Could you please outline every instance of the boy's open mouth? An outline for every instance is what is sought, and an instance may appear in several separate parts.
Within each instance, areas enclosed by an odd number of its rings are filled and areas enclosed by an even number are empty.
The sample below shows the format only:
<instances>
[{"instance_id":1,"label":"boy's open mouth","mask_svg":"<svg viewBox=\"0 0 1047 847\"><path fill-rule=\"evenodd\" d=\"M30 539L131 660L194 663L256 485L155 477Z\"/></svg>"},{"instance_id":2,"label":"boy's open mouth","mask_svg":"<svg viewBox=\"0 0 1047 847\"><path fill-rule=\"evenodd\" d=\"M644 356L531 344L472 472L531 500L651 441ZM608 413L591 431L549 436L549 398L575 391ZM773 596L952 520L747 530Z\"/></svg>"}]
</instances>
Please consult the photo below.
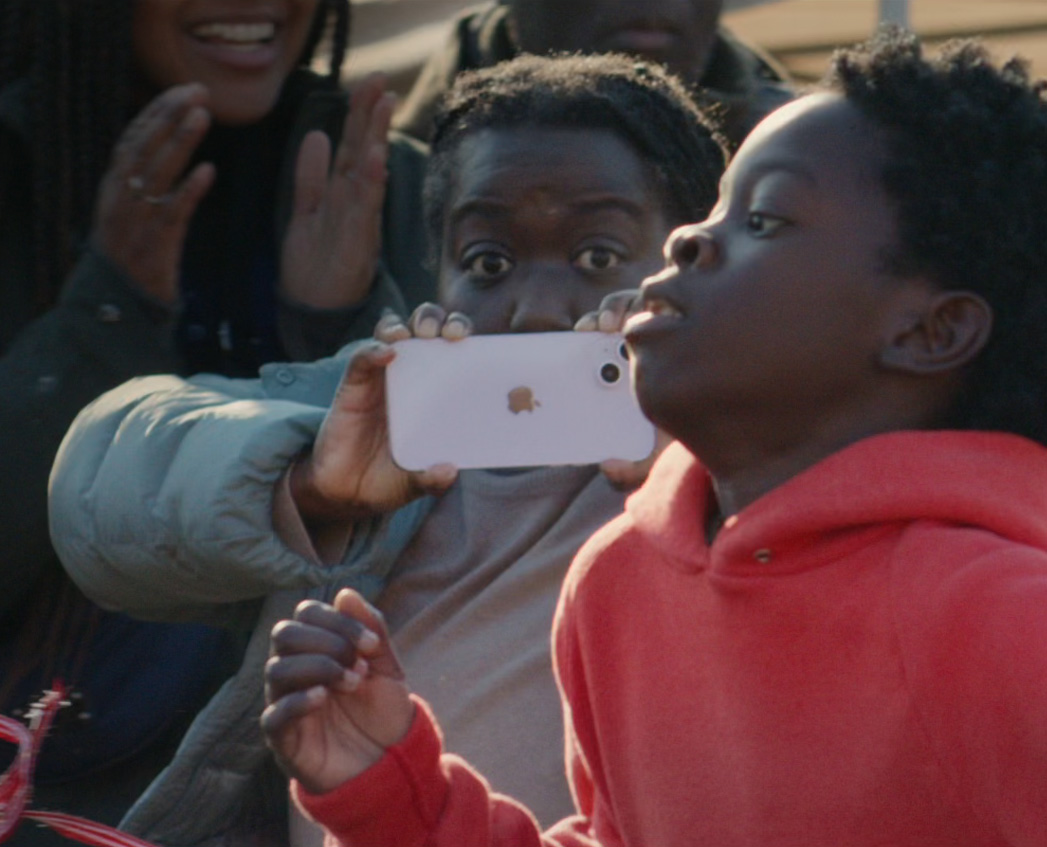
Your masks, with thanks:
<instances>
[{"instance_id":1,"label":"boy's open mouth","mask_svg":"<svg viewBox=\"0 0 1047 847\"><path fill-rule=\"evenodd\" d=\"M684 318L684 313L673 304L659 297L645 296L643 303L643 311L639 312L628 319L623 329L623 333L626 339L631 342L650 333L654 333L680 321Z\"/></svg>"},{"instance_id":2,"label":"boy's open mouth","mask_svg":"<svg viewBox=\"0 0 1047 847\"><path fill-rule=\"evenodd\" d=\"M659 298L651 298L644 301L645 310L656 316L675 318L683 318L683 312L675 306L667 301Z\"/></svg>"}]
</instances>

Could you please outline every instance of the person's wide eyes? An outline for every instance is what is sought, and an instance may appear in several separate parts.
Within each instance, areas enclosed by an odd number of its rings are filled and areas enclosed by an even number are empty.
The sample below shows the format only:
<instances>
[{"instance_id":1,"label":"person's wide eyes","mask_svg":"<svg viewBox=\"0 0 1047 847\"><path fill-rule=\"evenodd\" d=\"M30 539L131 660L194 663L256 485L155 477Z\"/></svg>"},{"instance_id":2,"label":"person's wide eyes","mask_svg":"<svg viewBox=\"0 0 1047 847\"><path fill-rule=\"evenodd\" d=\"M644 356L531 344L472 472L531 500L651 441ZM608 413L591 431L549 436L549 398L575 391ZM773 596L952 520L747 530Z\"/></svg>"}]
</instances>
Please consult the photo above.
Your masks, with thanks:
<instances>
[{"instance_id":1,"label":"person's wide eyes","mask_svg":"<svg viewBox=\"0 0 1047 847\"><path fill-rule=\"evenodd\" d=\"M786 221L782 218L762 212L753 211L748 214L746 221L746 227L749 232L756 237L767 237L773 234L785 225Z\"/></svg>"},{"instance_id":2,"label":"person's wide eyes","mask_svg":"<svg viewBox=\"0 0 1047 847\"><path fill-rule=\"evenodd\" d=\"M576 266L586 271L595 272L602 272L616 268L623 260L622 256L617 252L605 246L595 246L581 250L575 257L573 261Z\"/></svg>"},{"instance_id":3,"label":"person's wide eyes","mask_svg":"<svg viewBox=\"0 0 1047 847\"><path fill-rule=\"evenodd\" d=\"M480 281L491 281L499 279L509 273L513 266L511 258L504 253L489 249L467 253L463 258L463 267L469 275Z\"/></svg>"}]
</instances>

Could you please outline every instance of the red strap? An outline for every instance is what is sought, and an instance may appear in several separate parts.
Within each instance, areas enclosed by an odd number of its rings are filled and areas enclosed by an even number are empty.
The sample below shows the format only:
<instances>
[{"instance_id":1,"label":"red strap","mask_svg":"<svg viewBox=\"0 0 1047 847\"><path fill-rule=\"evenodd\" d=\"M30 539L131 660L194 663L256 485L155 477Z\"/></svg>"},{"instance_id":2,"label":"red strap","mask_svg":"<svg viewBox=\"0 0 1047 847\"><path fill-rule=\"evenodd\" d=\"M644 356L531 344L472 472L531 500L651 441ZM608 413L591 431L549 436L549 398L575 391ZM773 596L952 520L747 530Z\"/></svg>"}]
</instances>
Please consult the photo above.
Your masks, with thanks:
<instances>
[{"instance_id":1,"label":"red strap","mask_svg":"<svg viewBox=\"0 0 1047 847\"><path fill-rule=\"evenodd\" d=\"M53 690L45 693L41 700L32 707L28 714L28 727L20 721L0 715L0 739L18 744L18 753L13 763L0 778L0 844L11 837L23 820L34 820L47 826L65 837L98 847L155 847L150 843L107 826L62 813L28 809L32 791L32 776L37 754L58 709L62 705L65 691L61 682L55 682Z\"/></svg>"}]
</instances>

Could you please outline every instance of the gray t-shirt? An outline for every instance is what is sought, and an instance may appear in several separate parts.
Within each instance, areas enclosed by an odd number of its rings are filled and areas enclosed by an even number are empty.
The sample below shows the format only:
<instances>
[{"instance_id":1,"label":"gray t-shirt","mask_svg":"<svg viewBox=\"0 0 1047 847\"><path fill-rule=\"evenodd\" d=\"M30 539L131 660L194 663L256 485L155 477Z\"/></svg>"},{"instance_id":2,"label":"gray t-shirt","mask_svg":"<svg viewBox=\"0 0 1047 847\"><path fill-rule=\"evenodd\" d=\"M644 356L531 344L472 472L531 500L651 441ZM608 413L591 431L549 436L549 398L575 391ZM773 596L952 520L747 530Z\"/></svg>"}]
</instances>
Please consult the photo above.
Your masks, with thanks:
<instances>
[{"instance_id":1,"label":"gray t-shirt","mask_svg":"<svg viewBox=\"0 0 1047 847\"><path fill-rule=\"evenodd\" d=\"M443 729L447 750L463 756L490 781L494 789L524 802L546 826L574 812L565 774L562 711L552 671L550 644L551 625L563 577L577 550L595 530L622 511L625 496L613 488L595 466L538 468L519 472L463 471L457 483L442 497L392 571L388 586L378 600L412 688L432 705Z\"/></svg>"},{"instance_id":2,"label":"gray t-shirt","mask_svg":"<svg viewBox=\"0 0 1047 847\"><path fill-rule=\"evenodd\" d=\"M566 780L562 708L551 668L551 624L564 575L578 549L594 531L622 511L625 495L613 488L595 466L539 468L516 472L462 471L455 485L442 496L392 570L386 590L377 598L411 688L431 704L444 732L446 750L465 757L499 791L525 803L545 828L575 811ZM322 832L291 804L291 847L321 847Z\"/></svg>"}]
</instances>

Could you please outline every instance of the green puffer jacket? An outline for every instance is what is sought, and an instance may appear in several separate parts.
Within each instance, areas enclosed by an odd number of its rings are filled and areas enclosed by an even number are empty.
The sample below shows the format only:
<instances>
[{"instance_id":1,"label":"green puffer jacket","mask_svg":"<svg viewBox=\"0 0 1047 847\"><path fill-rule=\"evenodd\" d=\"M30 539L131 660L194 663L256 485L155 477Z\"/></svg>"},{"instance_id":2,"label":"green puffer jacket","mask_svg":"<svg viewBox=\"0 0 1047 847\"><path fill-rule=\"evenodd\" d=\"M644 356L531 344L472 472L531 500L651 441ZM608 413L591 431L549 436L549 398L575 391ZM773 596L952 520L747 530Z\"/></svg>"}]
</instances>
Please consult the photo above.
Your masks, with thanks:
<instances>
[{"instance_id":1,"label":"green puffer jacket","mask_svg":"<svg viewBox=\"0 0 1047 847\"><path fill-rule=\"evenodd\" d=\"M420 139L429 140L438 101L460 71L491 66L514 57L518 51L509 35L506 19L509 11L506 6L492 3L467 11L458 17L444 45L427 62L397 113L394 124L398 129ZM720 27L707 69L701 81L701 101L719 104L725 109L723 130L730 142L736 147L754 125L766 115L795 96L789 85L786 71L766 53L736 37L724 27Z\"/></svg>"},{"instance_id":2,"label":"green puffer jacket","mask_svg":"<svg viewBox=\"0 0 1047 847\"><path fill-rule=\"evenodd\" d=\"M335 357L308 364L265 365L258 380L234 380L204 375L186 380L169 375L136 379L108 393L80 413L59 453L52 477L52 535L70 574L94 600L146 619L211 622L252 633L241 667L197 717L172 762L130 811L120 828L158 844L182 847L252 844L267 847L287 844L287 781L277 773L257 722L264 705L263 674L272 626L306 598L331 600L339 588L350 585L375 599L389 570L429 512L433 498L423 498L368 524L355 525L352 542L341 562L328 567L306 559L284 546L272 533L272 495L275 484L295 456L313 442L354 346L349 345ZM148 438L151 467L143 467L139 445Z\"/></svg>"}]
</instances>

